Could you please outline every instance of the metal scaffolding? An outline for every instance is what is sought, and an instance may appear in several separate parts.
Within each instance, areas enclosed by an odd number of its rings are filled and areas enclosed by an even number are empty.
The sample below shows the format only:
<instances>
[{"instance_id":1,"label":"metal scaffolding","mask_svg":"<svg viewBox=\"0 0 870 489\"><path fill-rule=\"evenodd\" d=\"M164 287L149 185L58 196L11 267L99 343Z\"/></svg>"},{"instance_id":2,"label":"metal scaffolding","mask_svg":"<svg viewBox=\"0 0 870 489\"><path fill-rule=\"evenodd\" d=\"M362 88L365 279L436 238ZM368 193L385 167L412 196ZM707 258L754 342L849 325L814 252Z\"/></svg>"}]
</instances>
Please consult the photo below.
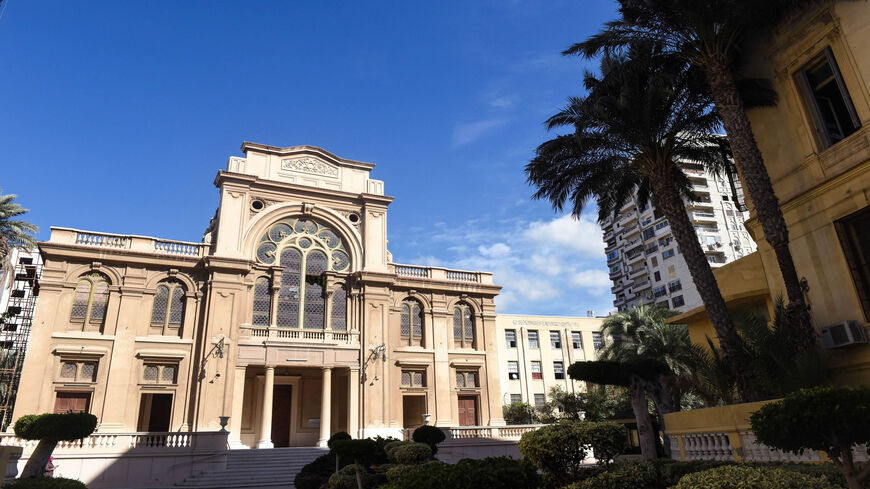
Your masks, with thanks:
<instances>
[{"instance_id":1,"label":"metal scaffolding","mask_svg":"<svg viewBox=\"0 0 870 489\"><path fill-rule=\"evenodd\" d=\"M35 308L39 293L39 280L42 270L42 262L39 253L14 250L11 254L10 261L4 266L1 274L5 307L0 316L0 430L5 431L11 421L29 337L32 325Z\"/></svg>"}]
</instances>

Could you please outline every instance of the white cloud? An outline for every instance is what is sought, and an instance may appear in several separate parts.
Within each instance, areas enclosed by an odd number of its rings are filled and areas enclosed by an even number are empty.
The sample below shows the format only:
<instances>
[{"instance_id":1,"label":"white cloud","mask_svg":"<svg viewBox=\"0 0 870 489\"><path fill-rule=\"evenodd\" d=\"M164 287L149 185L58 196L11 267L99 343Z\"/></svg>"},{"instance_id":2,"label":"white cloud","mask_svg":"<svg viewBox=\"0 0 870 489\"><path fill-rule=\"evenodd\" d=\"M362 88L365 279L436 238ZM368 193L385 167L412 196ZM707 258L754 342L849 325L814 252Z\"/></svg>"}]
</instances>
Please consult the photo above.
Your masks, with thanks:
<instances>
[{"instance_id":1,"label":"white cloud","mask_svg":"<svg viewBox=\"0 0 870 489\"><path fill-rule=\"evenodd\" d=\"M494 97L489 100L489 105L495 108L505 109L513 107L518 101L518 96L513 94L511 95L506 95L502 96Z\"/></svg>"},{"instance_id":2,"label":"white cloud","mask_svg":"<svg viewBox=\"0 0 870 489\"><path fill-rule=\"evenodd\" d=\"M595 295L600 295L608 291L611 287L612 283L607 272L599 269L589 269L578 272L574 272L571 277L570 282L574 287L582 288Z\"/></svg>"},{"instance_id":3,"label":"white cloud","mask_svg":"<svg viewBox=\"0 0 870 489\"><path fill-rule=\"evenodd\" d=\"M464 123L459 123L454 127L451 139L451 146L455 148L469 144L479 139L487 133L505 124L506 120L499 118L494 118L474 122Z\"/></svg>"},{"instance_id":4,"label":"white cloud","mask_svg":"<svg viewBox=\"0 0 870 489\"><path fill-rule=\"evenodd\" d=\"M556 219L545 222L537 221L530 224L524 235L527 239L538 242L545 247L557 246L571 251L585 257L603 256L604 246L601 230L597 223L582 216L578 221L568 214Z\"/></svg>"},{"instance_id":5,"label":"white cloud","mask_svg":"<svg viewBox=\"0 0 870 489\"><path fill-rule=\"evenodd\" d=\"M478 247L479 253L485 256L490 257L502 257L506 256L510 253L511 249L509 246L503 243L496 243L488 247L482 245Z\"/></svg>"}]
</instances>

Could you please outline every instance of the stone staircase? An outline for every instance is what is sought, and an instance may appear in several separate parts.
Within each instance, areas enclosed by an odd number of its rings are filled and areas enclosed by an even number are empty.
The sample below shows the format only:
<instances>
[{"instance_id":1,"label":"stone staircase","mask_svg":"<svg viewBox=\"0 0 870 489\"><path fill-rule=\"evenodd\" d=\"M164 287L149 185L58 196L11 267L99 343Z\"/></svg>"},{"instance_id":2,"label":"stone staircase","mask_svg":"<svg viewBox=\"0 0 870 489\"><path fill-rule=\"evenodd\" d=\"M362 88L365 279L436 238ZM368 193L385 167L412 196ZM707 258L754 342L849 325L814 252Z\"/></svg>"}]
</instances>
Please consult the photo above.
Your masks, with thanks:
<instances>
[{"instance_id":1,"label":"stone staircase","mask_svg":"<svg viewBox=\"0 0 870 489\"><path fill-rule=\"evenodd\" d=\"M322 455L328 453L326 449L310 447L292 447L294 448L251 449L229 450L226 470L208 472L188 478L176 484L177 487L208 489L233 488L238 489L294 488L293 480L302 467Z\"/></svg>"}]
</instances>

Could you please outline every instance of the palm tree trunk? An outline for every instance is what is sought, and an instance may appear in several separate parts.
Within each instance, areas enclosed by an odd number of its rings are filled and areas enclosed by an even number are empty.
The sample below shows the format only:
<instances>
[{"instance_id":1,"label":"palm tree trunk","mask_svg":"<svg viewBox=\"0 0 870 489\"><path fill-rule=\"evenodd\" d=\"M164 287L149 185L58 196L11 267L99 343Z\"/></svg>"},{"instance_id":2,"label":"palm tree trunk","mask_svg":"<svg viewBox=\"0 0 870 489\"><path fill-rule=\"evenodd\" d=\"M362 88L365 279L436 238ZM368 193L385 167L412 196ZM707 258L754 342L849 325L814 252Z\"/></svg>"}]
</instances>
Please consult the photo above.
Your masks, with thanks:
<instances>
[{"instance_id":1,"label":"palm tree trunk","mask_svg":"<svg viewBox=\"0 0 870 489\"><path fill-rule=\"evenodd\" d=\"M737 344L737 332L706 257L686 212L684 204L667 167L658 174L649 175L656 207L668 218L672 233L683 255L697 290L705 306L706 311L717 334L722 351L735 378L741 398L746 402L761 400L765 397L747 368L748 362L744 361L742 351Z\"/></svg>"},{"instance_id":2,"label":"palm tree trunk","mask_svg":"<svg viewBox=\"0 0 870 489\"><path fill-rule=\"evenodd\" d=\"M799 352L816 344L816 335L805 303L802 289L789 247L788 230L759 148L755 139L731 70L729 60L724 56L711 56L705 64L706 72L717 108L721 116L736 161L752 201L766 240L774 251L783 279L789 303L786 311L792 330L791 341Z\"/></svg>"},{"instance_id":3,"label":"palm tree trunk","mask_svg":"<svg viewBox=\"0 0 870 489\"><path fill-rule=\"evenodd\" d=\"M636 420L638 431L638 438L643 459L651 460L657 458L655 437L655 433L648 410L646 394L642 380L638 379L632 379L629 385L629 393L633 412Z\"/></svg>"},{"instance_id":4,"label":"palm tree trunk","mask_svg":"<svg viewBox=\"0 0 870 489\"><path fill-rule=\"evenodd\" d=\"M660 429L662 433L664 453L667 458L672 458L670 442L669 437L666 433L666 421L664 415L678 410L678 405L674 400L674 396L670 384L672 380L661 374L656 381L650 381L648 384L649 391L652 396L656 411Z\"/></svg>"}]
</instances>

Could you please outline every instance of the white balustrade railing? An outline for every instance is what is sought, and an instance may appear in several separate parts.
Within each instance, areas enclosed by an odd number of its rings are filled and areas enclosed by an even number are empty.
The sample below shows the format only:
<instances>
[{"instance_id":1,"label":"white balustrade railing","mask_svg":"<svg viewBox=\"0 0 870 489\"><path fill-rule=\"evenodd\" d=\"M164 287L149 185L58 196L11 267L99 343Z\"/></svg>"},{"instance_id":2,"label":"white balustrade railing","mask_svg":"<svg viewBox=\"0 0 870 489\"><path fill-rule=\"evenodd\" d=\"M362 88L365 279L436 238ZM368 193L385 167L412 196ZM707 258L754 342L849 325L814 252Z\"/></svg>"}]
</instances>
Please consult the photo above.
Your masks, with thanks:
<instances>
[{"instance_id":1,"label":"white balustrade railing","mask_svg":"<svg viewBox=\"0 0 870 489\"><path fill-rule=\"evenodd\" d=\"M421 267L406 265L395 265L395 273L400 276L419 278L429 278L429 270L425 267Z\"/></svg>"},{"instance_id":2,"label":"white balustrade railing","mask_svg":"<svg viewBox=\"0 0 870 489\"><path fill-rule=\"evenodd\" d=\"M465 282L487 284L492 284L492 273L461 270L452 270L439 267L428 267L390 263L390 270L400 277L441 280L459 282Z\"/></svg>"},{"instance_id":3,"label":"white balustrade railing","mask_svg":"<svg viewBox=\"0 0 870 489\"><path fill-rule=\"evenodd\" d=\"M456 440L480 438L485 438L503 440L519 440L523 434L536 430L547 425L539 424L534 424L530 425L485 426L467 426L445 427L440 428L445 435L445 440ZM403 440L411 440L414 428L405 428L403 431Z\"/></svg>"},{"instance_id":4,"label":"white balustrade railing","mask_svg":"<svg viewBox=\"0 0 870 489\"><path fill-rule=\"evenodd\" d=\"M133 252L184 257L203 257L207 250L207 244L161 239L141 236L112 234L77 230L73 229L54 227L49 240L50 243L117 250L127 250Z\"/></svg>"},{"instance_id":5,"label":"white balustrade railing","mask_svg":"<svg viewBox=\"0 0 870 489\"><path fill-rule=\"evenodd\" d=\"M227 432L130 432L128 433L94 433L87 437L77 440L59 442L55 449L55 453L74 453L78 452L107 453L123 452L133 449L139 450L194 449L220 450L226 448ZM24 448L26 453L32 451L39 442L35 440L26 440L18 438L12 433L0 433L0 446L19 446Z\"/></svg>"},{"instance_id":6,"label":"white balustrade railing","mask_svg":"<svg viewBox=\"0 0 870 489\"><path fill-rule=\"evenodd\" d=\"M244 324L240 326L242 333L242 339L246 337L267 340L287 340L312 343L337 343L354 344L358 343L359 331L321 330L310 330L294 328L288 328L273 326L257 326L248 324Z\"/></svg>"},{"instance_id":7,"label":"white balustrade railing","mask_svg":"<svg viewBox=\"0 0 870 489\"><path fill-rule=\"evenodd\" d=\"M479 277L478 273L474 272L470 272L458 271L447 270L446 275L448 280L468 282L479 282Z\"/></svg>"},{"instance_id":8,"label":"white balustrade railing","mask_svg":"<svg viewBox=\"0 0 870 489\"><path fill-rule=\"evenodd\" d=\"M686 460L718 460L723 461L734 460L734 455L728 434L724 432L715 432L713 433L694 433L682 435L683 445Z\"/></svg>"}]
</instances>

